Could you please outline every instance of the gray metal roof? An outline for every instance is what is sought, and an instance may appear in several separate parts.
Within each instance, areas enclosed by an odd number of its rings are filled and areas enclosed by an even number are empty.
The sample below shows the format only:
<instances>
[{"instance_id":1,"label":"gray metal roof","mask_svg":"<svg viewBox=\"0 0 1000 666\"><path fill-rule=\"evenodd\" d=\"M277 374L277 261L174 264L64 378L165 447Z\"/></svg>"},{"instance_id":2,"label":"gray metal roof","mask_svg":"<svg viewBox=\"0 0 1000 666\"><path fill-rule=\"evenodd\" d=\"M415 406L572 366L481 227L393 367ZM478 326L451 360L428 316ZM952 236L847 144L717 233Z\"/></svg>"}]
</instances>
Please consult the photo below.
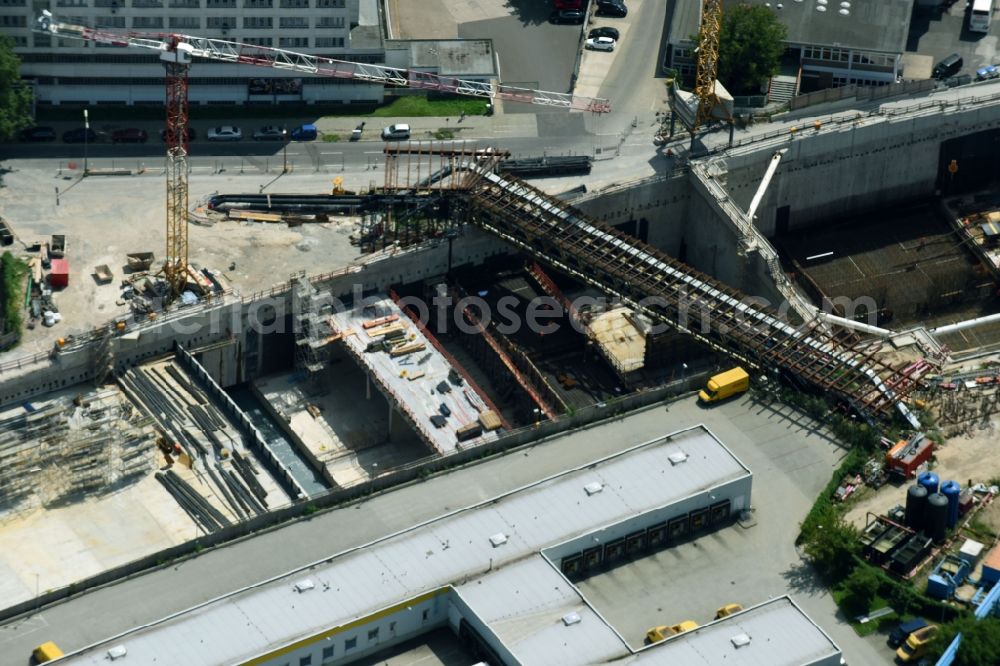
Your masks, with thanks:
<instances>
[{"instance_id":1,"label":"gray metal roof","mask_svg":"<svg viewBox=\"0 0 1000 666\"><path fill-rule=\"evenodd\" d=\"M407 67L430 71L443 76L496 76L492 39L443 39L441 40L385 40L386 51L404 50L409 52L409 61Z\"/></svg>"},{"instance_id":2,"label":"gray metal roof","mask_svg":"<svg viewBox=\"0 0 1000 666\"><path fill-rule=\"evenodd\" d=\"M755 606L735 615L699 628L642 651L633 662L638 664L653 663L680 664L692 666L801 666L806 664L839 663L841 651L829 636L818 626L786 595ZM739 648L734 643L734 639L743 635L750 640Z\"/></svg>"},{"instance_id":3,"label":"gray metal roof","mask_svg":"<svg viewBox=\"0 0 1000 666\"><path fill-rule=\"evenodd\" d=\"M62 664L105 664L108 648L123 644L129 652L122 664L181 663L190 666L230 663L246 660L456 583L456 592L489 624L523 663L584 663L630 655L628 647L539 552L547 546L576 537L717 486L749 476L749 470L704 427L695 427L636 446L626 451L439 518L258 585L231 594L76 652ZM581 614L582 622L565 628L558 620L571 609ZM682 450L690 456L683 465L672 466L667 457ZM604 491L589 496L583 486L594 481L603 483ZM308 578L315 587L302 593L295 591L295 583ZM507 536L507 543L494 548L489 538L499 532Z\"/></svg>"},{"instance_id":4,"label":"gray metal roof","mask_svg":"<svg viewBox=\"0 0 1000 666\"><path fill-rule=\"evenodd\" d=\"M841 14L843 0L826 0L826 11L820 12L816 8L822 4L815 0L783 0L779 3L772 0L724 0L724 6L727 10L739 4L770 4L788 30L786 44L848 47L876 52L902 53L905 49L913 4L913 0L845 0L850 4L847 15ZM676 44L684 41L699 31L701 0L677 0L669 32L670 43Z\"/></svg>"}]
</instances>

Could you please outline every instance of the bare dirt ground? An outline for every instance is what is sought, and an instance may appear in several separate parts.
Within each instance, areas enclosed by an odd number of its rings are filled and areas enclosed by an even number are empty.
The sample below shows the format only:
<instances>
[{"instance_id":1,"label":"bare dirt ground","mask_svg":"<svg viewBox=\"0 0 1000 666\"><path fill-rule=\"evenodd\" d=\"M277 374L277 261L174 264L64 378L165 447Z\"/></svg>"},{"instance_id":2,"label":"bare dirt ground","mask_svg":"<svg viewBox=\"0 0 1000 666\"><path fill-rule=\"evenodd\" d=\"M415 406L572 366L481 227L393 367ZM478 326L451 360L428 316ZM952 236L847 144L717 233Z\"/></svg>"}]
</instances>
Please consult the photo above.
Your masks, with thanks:
<instances>
[{"instance_id":1,"label":"bare dirt ground","mask_svg":"<svg viewBox=\"0 0 1000 666\"><path fill-rule=\"evenodd\" d=\"M46 240L52 234L66 234L70 275L69 286L53 295L64 321L51 328L38 327L28 331L18 352L50 350L56 338L90 330L128 312L127 306L120 298L120 284L125 277L126 253L151 250L161 262L165 245L165 189L162 174L125 177L97 177L68 181L55 177L52 170L26 167L19 169L15 162L13 171L4 175L3 215L23 244ZM334 223L308 224L292 229L283 224L224 222L211 226L191 225L188 238L191 263L223 272L236 292L247 294L266 289L303 270L311 274L329 272L360 258L358 251L347 241L355 220ZM257 192L261 182L261 175L226 174L192 176L189 195L192 205L213 192ZM326 174L301 174L285 176L268 191L316 193L329 190L330 180ZM115 274L112 283L99 286L92 275L96 265L107 264ZM346 187L360 188L369 184L360 175L354 183L349 173L345 177ZM61 188L58 206L53 193L54 184ZM23 250L23 245L14 245L15 250Z\"/></svg>"},{"instance_id":2,"label":"bare dirt ground","mask_svg":"<svg viewBox=\"0 0 1000 666\"><path fill-rule=\"evenodd\" d=\"M965 487L970 483L987 483L992 479L1000 478L1000 445L995 434L1000 421L1000 415L995 415L990 419L988 427L974 430L969 434L961 434L947 439L935 452L936 464L932 469L943 480L955 480ZM860 528L864 526L867 512L883 514L896 504L904 505L908 484L897 486L887 484L877 491L867 488L863 490L846 515L847 520Z\"/></svg>"}]
</instances>

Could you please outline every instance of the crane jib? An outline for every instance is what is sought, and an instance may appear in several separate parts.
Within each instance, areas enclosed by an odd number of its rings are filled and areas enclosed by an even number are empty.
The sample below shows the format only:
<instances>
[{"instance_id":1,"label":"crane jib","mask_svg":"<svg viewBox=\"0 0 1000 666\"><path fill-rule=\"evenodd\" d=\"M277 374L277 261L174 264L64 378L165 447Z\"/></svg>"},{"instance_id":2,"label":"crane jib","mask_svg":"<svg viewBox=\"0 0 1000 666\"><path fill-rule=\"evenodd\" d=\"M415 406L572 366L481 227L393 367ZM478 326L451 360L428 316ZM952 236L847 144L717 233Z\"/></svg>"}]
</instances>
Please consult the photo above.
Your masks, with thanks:
<instances>
[{"instance_id":1,"label":"crane jib","mask_svg":"<svg viewBox=\"0 0 1000 666\"><path fill-rule=\"evenodd\" d=\"M475 80L441 76L430 72L390 67L374 64L345 61L269 47L254 46L218 39L171 33L128 31L119 32L63 22L44 9L34 24L34 30L61 37L78 39L123 47L145 48L165 52L187 51L191 56L212 60L252 65L290 72L379 83L386 85L450 92L457 94L575 110L605 113L611 110L607 99L506 86L489 80Z\"/></svg>"}]
</instances>

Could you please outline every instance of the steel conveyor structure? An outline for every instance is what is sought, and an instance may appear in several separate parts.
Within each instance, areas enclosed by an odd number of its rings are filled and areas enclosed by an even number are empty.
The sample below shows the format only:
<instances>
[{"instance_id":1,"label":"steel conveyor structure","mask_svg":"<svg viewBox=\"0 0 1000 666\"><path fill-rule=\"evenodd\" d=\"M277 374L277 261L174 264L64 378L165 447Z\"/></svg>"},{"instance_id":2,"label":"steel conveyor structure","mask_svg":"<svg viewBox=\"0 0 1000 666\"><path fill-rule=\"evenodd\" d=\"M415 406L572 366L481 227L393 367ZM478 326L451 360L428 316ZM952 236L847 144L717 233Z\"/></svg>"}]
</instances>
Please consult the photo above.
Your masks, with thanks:
<instances>
[{"instance_id":1,"label":"steel conveyor structure","mask_svg":"<svg viewBox=\"0 0 1000 666\"><path fill-rule=\"evenodd\" d=\"M878 358L879 348L859 350L811 322L799 327L782 320L775 312L751 304L745 295L689 267L650 246L589 218L574 208L512 176L498 174L481 163L467 163L466 168L481 171L481 178L469 179L472 221L553 267L621 299L632 308L645 313L756 369L779 368L786 376L842 398L867 417L890 416L894 408L916 428L920 424L904 403L906 395L920 383L920 374L928 364L918 364L896 371Z\"/></svg>"}]
</instances>

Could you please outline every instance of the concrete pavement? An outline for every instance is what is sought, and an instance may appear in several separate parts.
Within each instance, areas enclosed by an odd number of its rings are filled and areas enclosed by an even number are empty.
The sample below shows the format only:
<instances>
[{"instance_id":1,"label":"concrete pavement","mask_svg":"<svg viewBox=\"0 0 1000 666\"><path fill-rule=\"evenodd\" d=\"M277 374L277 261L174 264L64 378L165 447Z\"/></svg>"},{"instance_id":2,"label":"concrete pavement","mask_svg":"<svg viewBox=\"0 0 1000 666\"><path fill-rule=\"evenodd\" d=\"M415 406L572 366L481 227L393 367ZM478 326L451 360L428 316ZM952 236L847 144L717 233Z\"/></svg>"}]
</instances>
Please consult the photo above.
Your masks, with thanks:
<instances>
[{"instance_id":1,"label":"concrete pavement","mask_svg":"<svg viewBox=\"0 0 1000 666\"><path fill-rule=\"evenodd\" d=\"M745 399L709 410L701 409L691 397L623 417L386 493L202 554L195 558L114 584L42 610L39 614L0 627L0 665L24 664L33 646L52 639L66 649L76 649L238 589L281 574L462 507L466 506L680 428L704 422L766 482L755 482L754 497L758 520L781 520L781 558L760 565L784 569L795 565L792 547L797 520L838 463L843 452L806 418L793 412L778 413ZM808 569L796 578L802 589L791 591L813 618L830 633L854 663L879 664L879 654L837 618L834 604L823 590L810 589ZM662 594L669 594L671 579L662 577Z\"/></svg>"}]
</instances>

